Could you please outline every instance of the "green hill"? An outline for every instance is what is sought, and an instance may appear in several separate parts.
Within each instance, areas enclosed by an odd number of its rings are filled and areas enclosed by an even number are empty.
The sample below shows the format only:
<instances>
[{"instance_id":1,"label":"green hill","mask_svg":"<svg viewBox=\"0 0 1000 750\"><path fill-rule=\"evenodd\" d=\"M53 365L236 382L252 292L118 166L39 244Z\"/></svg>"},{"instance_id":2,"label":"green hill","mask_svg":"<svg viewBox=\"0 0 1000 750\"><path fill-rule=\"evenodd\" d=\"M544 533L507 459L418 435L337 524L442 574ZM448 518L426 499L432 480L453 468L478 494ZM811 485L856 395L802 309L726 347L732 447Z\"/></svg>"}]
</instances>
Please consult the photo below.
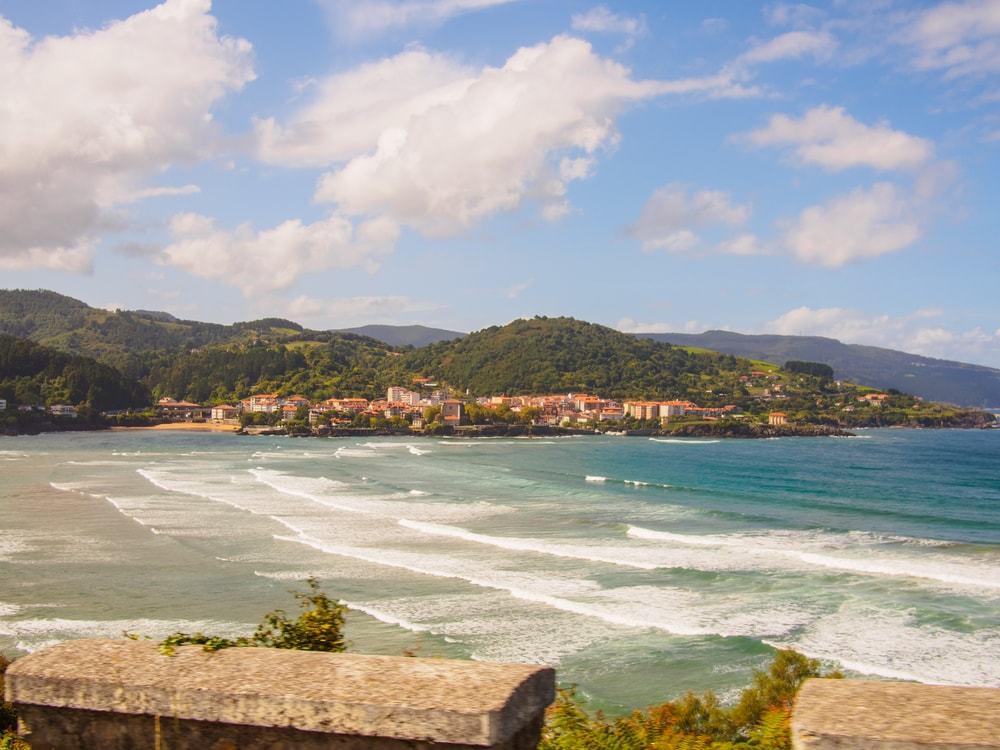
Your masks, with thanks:
<instances>
[{"instance_id":1,"label":"green hill","mask_svg":"<svg viewBox=\"0 0 1000 750\"><path fill-rule=\"evenodd\" d=\"M146 378L163 357L170 359L204 347L227 344L280 343L308 336L301 325L284 319L272 318L226 325L179 319L168 313L153 311L112 311L91 307L78 300L46 290L0 290L0 333L24 338L64 351L91 357L115 367L134 379Z\"/></svg>"},{"instance_id":2,"label":"green hill","mask_svg":"<svg viewBox=\"0 0 1000 750\"><path fill-rule=\"evenodd\" d=\"M697 396L699 402L729 396L737 370L751 370L748 362L739 363L735 357L713 353L692 353L682 348L633 337L603 326L565 318L538 318L517 320L505 326L487 328L455 341L438 343L404 354L401 364L410 372L431 375L476 395L581 391L596 392L609 397L638 398L668 395L679 397Z\"/></svg>"},{"instance_id":3,"label":"green hill","mask_svg":"<svg viewBox=\"0 0 1000 750\"><path fill-rule=\"evenodd\" d=\"M113 368L86 357L64 353L26 340L0 334L0 397L8 400L8 406L65 404L88 407L96 411L147 406L151 395L144 386L126 377Z\"/></svg>"},{"instance_id":4,"label":"green hill","mask_svg":"<svg viewBox=\"0 0 1000 750\"><path fill-rule=\"evenodd\" d=\"M146 380L155 396L168 396L203 402L230 402L254 393L275 392L284 395L300 394L314 400L338 396L384 397L386 388L396 382L394 378L403 377L398 368L399 354L380 342L349 334L324 334L324 340L301 339L281 344L254 343L217 346L158 359L150 368Z\"/></svg>"}]
</instances>

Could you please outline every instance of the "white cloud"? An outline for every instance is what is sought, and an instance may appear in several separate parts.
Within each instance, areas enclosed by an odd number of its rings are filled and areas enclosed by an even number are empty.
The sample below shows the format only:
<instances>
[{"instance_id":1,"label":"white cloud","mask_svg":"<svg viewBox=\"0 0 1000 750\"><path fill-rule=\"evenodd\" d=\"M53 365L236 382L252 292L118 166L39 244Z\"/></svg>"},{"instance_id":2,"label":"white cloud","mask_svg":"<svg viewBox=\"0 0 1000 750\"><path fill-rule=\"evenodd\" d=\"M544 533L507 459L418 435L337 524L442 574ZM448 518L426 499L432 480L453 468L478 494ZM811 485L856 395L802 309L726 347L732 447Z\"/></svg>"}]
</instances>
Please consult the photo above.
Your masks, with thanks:
<instances>
[{"instance_id":1,"label":"white cloud","mask_svg":"<svg viewBox=\"0 0 1000 750\"><path fill-rule=\"evenodd\" d=\"M628 230L630 235L641 242L645 252L661 249L671 252L680 252L694 249L702 242L694 230L706 227L721 225L737 226L746 222L750 215L750 207L733 203L729 195L720 191L706 190L690 193L680 184L673 183L656 190L645 204L638 220Z\"/></svg>"},{"instance_id":2,"label":"white cloud","mask_svg":"<svg viewBox=\"0 0 1000 750\"><path fill-rule=\"evenodd\" d=\"M254 120L258 157L269 163L293 166L326 166L334 162L344 161L375 148L383 132L405 129L412 119L426 115L429 110L461 100L477 75L446 55L435 54L416 48L327 78L313 86L313 101L295 113L284 126L272 118Z\"/></svg>"},{"instance_id":3,"label":"white cloud","mask_svg":"<svg viewBox=\"0 0 1000 750\"><path fill-rule=\"evenodd\" d=\"M168 0L161 5L96 30L34 40L27 32L0 18L0 167L0 268L40 267L76 271L88 270L97 234L119 221L109 209L142 196L143 181L173 163L195 159L204 154L217 134L209 112L218 99L253 79L250 43L218 35L208 0Z\"/></svg>"},{"instance_id":4,"label":"white cloud","mask_svg":"<svg viewBox=\"0 0 1000 750\"><path fill-rule=\"evenodd\" d=\"M519 0L321 0L321 4L327 11L336 33L343 37L366 37L411 26L436 26L444 23L455 16L508 4Z\"/></svg>"},{"instance_id":5,"label":"white cloud","mask_svg":"<svg viewBox=\"0 0 1000 750\"><path fill-rule=\"evenodd\" d=\"M666 322L644 323L628 317L619 320L613 327L624 333L700 333L713 328L719 328L719 326L712 326L696 320L690 320L682 324L675 324Z\"/></svg>"},{"instance_id":6,"label":"white cloud","mask_svg":"<svg viewBox=\"0 0 1000 750\"><path fill-rule=\"evenodd\" d=\"M383 323L412 323L412 318L402 317L416 313L430 312L442 310L445 306L437 302L396 295L319 298L306 295L300 295L283 304L284 314L299 322L303 322L312 327L344 328L362 324Z\"/></svg>"},{"instance_id":7,"label":"white cloud","mask_svg":"<svg viewBox=\"0 0 1000 750\"><path fill-rule=\"evenodd\" d=\"M647 30L645 19L641 16L629 16L613 13L604 5L595 7L584 13L572 15L571 26L573 30L584 32L611 33L624 35L631 41L645 34Z\"/></svg>"},{"instance_id":8,"label":"white cloud","mask_svg":"<svg viewBox=\"0 0 1000 750\"><path fill-rule=\"evenodd\" d=\"M211 218L196 214L177 214L171 221L172 242L163 250L161 261L203 278L214 279L239 288L248 296L289 288L302 274L333 268L360 267L374 272L382 258L391 253L398 238L398 227L387 219L374 219L355 226L346 218L336 215L311 224L304 224L298 220L288 220L273 228L257 231L247 224L232 231L217 228Z\"/></svg>"},{"instance_id":9,"label":"white cloud","mask_svg":"<svg viewBox=\"0 0 1000 750\"><path fill-rule=\"evenodd\" d=\"M832 267L837 267L859 259L875 257L902 249L916 241L922 234L921 224L912 204L893 184L882 182L867 188L858 188L847 194L833 199L824 204L808 207L789 225L784 238L787 249L800 261Z\"/></svg>"},{"instance_id":10,"label":"white cloud","mask_svg":"<svg viewBox=\"0 0 1000 750\"><path fill-rule=\"evenodd\" d=\"M744 233L730 239L722 241L716 246L717 251L727 254L735 255L750 256L769 254L770 250L762 243L756 235L749 233Z\"/></svg>"},{"instance_id":11,"label":"white cloud","mask_svg":"<svg viewBox=\"0 0 1000 750\"><path fill-rule=\"evenodd\" d=\"M769 23L780 26L807 27L816 24L826 16L824 11L809 5L801 3L776 3L765 9L765 15Z\"/></svg>"},{"instance_id":12,"label":"white cloud","mask_svg":"<svg viewBox=\"0 0 1000 750\"><path fill-rule=\"evenodd\" d=\"M919 70L942 70L949 79L967 75L984 75L1000 71L1000 0L967 0L963 2L942 3L918 13L902 34L903 40L917 48L917 56L913 64Z\"/></svg>"},{"instance_id":13,"label":"white cloud","mask_svg":"<svg viewBox=\"0 0 1000 750\"><path fill-rule=\"evenodd\" d=\"M738 62L753 64L774 62L779 60L794 59L810 56L819 61L828 60L837 48L837 40L826 31L792 31L780 35L764 42L759 42L738 58Z\"/></svg>"},{"instance_id":14,"label":"white cloud","mask_svg":"<svg viewBox=\"0 0 1000 750\"><path fill-rule=\"evenodd\" d=\"M991 361L1000 365L1000 330L992 333L979 327L963 330L948 329L937 320L943 315L940 310L921 309L908 314L894 316L886 314L871 315L855 309L835 307L825 308L812 308L804 306L788 311L765 325L765 332L787 335L816 335L839 339L844 342L886 347L928 356L973 361Z\"/></svg>"},{"instance_id":15,"label":"white cloud","mask_svg":"<svg viewBox=\"0 0 1000 750\"><path fill-rule=\"evenodd\" d=\"M345 215L386 216L431 235L454 233L497 213L514 210L528 199L541 204L544 215L555 219L569 209L565 196L568 182L588 176L599 153L617 143L616 116L629 105L667 93L702 93L732 89L731 81L716 78L675 81L635 81L626 67L595 54L587 42L569 37L557 37L546 43L520 49L500 68L485 67L469 79L466 71L457 69L423 89L434 102L428 106L406 106L407 119L387 117L379 104L369 113L378 133L377 146L320 177L315 199L336 204ZM437 58L432 65L426 58L396 59L382 62L392 69L414 65L436 68L449 63ZM352 88L344 77L338 85Z\"/></svg>"},{"instance_id":16,"label":"white cloud","mask_svg":"<svg viewBox=\"0 0 1000 750\"><path fill-rule=\"evenodd\" d=\"M173 197L187 195L199 194L201 190L200 186L193 184L187 184L182 186L157 186L138 189L125 196L120 199L121 203L143 200L150 198L161 197Z\"/></svg>"},{"instance_id":17,"label":"white cloud","mask_svg":"<svg viewBox=\"0 0 1000 750\"><path fill-rule=\"evenodd\" d=\"M793 146L797 159L804 163L815 164L832 171L837 171L856 166L866 166L882 170L912 169L924 165L933 155L933 146L928 140L894 129L885 123L867 125L856 120L839 107L831 107L823 105L810 109L799 119L783 114L773 115L765 127L737 137L759 147L772 146Z\"/></svg>"}]
</instances>

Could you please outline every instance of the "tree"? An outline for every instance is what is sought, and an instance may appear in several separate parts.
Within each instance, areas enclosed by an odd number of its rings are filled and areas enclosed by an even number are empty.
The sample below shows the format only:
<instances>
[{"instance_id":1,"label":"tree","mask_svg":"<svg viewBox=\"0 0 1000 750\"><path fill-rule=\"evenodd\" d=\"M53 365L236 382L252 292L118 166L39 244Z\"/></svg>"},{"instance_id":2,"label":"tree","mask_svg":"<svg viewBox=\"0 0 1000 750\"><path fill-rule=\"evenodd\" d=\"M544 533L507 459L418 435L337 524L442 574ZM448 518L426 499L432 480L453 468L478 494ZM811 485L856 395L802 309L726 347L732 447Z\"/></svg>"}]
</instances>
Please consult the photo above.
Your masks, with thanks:
<instances>
[{"instance_id":1,"label":"tree","mask_svg":"<svg viewBox=\"0 0 1000 750\"><path fill-rule=\"evenodd\" d=\"M202 645L207 652L233 647L264 647L310 651L343 652L347 646L343 636L343 629L347 606L331 598L321 590L319 580L312 576L306 580L308 591L292 591L302 610L296 619L291 620L283 609L274 610L266 615L252 636L232 639L224 637L207 635L199 632L191 634L179 632L168 636L160 645L160 652L171 656L178 645Z\"/></svg>"}]
</instances>

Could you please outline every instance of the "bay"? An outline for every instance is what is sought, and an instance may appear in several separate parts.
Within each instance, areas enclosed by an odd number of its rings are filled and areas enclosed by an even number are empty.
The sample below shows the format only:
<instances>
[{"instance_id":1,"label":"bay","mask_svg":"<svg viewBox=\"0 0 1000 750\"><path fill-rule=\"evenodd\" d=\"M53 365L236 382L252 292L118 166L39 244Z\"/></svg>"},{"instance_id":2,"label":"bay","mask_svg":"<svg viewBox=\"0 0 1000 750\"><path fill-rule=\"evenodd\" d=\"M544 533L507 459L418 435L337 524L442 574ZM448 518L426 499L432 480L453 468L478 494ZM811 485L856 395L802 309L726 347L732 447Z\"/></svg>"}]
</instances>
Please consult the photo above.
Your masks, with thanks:
<instances>
[{"instance_id":1,"label":"bay","mask_svg":"<svg viewBox=\"0 0 1000 750\"><path fill-rule=\"evenodd\" d=\"M0 445L0 648L13 655L65 638L140 632L156 637L178 629L245 633L271 608L296 606L288 592L311 574L352 607L347 634L358 651L549 663L600 707L618 711L709 687L731 697L779 647L791 647L857 674L937 683L1000 686L1000 431L866 430L856 438L792 438L745 441L586 437L551 439L298 439L149 431L70 434L4 439Z\"/></svg>"}]
</instances>

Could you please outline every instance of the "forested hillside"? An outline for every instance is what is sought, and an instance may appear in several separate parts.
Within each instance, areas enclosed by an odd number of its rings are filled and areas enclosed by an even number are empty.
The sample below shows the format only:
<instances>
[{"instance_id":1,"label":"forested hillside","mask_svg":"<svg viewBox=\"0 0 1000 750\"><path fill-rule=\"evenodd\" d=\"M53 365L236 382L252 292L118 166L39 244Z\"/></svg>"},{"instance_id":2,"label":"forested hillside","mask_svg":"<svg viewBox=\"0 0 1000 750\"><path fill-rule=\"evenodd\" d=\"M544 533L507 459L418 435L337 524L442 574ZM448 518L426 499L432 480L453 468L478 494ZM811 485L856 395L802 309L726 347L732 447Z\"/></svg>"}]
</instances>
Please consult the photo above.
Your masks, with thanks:
<instances>
[{"instance_id":1,"label":"forested hillside","mask_svg":"<svg viewBox=\"0 0 1000 750\"><path fill-rule=\"evenodd\" d=\"M75 299L46 290L0 290L0 333L28 339L67 352L92 357L117 368L130 377L138 379L147 376L150 368L157 360L156 353L173 355L207 346L230 343L259 341L278 342L296 338L302 334L302 326L284 319L267 319L226 325L180 320L166 313L151 311L110 311L91 307Z\"/></svg>"},{"instance_id":2,"label":"forested hillside","mask_svg":"<svg viewBox=\"0 0 1000 750\"><path fill-rule=\"evenodd\" d=\"M571 391L596 392L609 397L639 398L670 394L676 397L696 396L699 403L706 400L706 388L713 390L742 366L734 356L711 353L693 353L681 348L634 337L609 328L568 318L536 318L515 321L505 326L487 328L455 341L438 343L404 354L403 364L410 371L438 377L463 390L468 389L474 394L562 392ZM750 364L744 360L742 368L749 372Z\"/></svg>"},{"instance_id":3,"label":"forested hillside","mask_svg":"<svg viewBox=\"0 0 1000 750\"><path fill-rule=\"evenodd\" d=\"M96 411L146 406L149 402L150 394L144 386L124 376L114 369L90 358L68 354L15 337L0 335L0 398L7 399L9 409L18 405L49 405L53 404L84 405Z\"/></svg>"},{"instance_id":4,"label":"forested hillside","mask_svg":"<svg viewBox=\"0 0 1000 750\"><path fill-rule=\"evenodd\" d=\"M399 368L399 353L374 340L348 334L328 334L325 341L305 340L282 344L250 344L213 347L160 360L152 366L146 380L156 396L168 396L203 402L232 401L254 393L276 392L282 395L300 394L312 399L323 399L335 396L383 397L388 386L397 382L396 377L406 377Z\"/></svg>"}]
</instances>

